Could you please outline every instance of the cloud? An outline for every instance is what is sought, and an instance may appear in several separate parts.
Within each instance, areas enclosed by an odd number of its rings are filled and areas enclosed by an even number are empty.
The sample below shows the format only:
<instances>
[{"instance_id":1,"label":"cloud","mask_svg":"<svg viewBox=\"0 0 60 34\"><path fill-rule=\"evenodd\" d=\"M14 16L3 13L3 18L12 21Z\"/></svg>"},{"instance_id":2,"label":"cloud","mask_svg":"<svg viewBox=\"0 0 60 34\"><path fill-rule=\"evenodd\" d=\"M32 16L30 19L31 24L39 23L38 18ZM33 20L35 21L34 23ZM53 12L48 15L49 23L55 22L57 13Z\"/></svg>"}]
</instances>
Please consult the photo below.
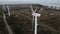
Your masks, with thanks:
<instances>
[{"instance_id":1,"label":"cloud","mask_svg":"<svg viewBox=\"0 0 60 34\"><path fill-rule=\"evenodd\" d=\"M36 0L0 0L0 2L3 1L9 2L10 1L38 1Z\"/></svg>"},{"instance_id":2,"label":"cloud","mask_svg":"<svg viewBox=\"0 0 60 34\"><path fill-rule=\"evenodd\" d=\"M10 4L15 3L31 3L29 2L33 3L36 3L49 6L53 5L54 6L60 6L60 0L0 0L0 4L3 4L12 3Z\"/></svg>"}]
</instances>

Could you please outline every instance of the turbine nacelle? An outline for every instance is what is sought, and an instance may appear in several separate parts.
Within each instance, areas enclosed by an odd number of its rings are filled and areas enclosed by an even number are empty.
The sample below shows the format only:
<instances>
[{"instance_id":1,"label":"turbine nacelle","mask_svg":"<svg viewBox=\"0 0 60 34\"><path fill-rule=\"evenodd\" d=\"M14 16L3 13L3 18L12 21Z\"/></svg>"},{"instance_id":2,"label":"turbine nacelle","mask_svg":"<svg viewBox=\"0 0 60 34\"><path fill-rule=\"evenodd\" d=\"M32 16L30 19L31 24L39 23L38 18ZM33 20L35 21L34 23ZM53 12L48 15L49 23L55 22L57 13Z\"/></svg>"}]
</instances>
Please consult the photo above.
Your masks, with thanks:
<instances>
[{"instance_id":1,"label":"turbine nacelle","mask_svg":"<svg viewBox=\"0 0 60 34\"><path fill-rule=\"evenodd\" d=\"M31 14L34 16L40 17L41 14L37 13L36 14L35 12Z\"/></svg>"}]
</instances>

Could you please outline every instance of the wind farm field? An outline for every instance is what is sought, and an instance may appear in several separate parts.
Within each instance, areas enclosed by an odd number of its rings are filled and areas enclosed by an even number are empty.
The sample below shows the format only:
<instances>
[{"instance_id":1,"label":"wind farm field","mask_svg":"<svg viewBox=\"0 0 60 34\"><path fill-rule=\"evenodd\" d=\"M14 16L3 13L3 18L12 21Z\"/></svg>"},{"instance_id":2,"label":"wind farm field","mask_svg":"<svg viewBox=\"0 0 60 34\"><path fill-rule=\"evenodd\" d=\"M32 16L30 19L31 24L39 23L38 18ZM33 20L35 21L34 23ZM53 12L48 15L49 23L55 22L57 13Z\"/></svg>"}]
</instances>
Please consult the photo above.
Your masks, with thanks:
<instances>
[{"instance_id":1,"label":"wind farm field","mask_svg":"<svg viewBox=\"0 0 60 34\"><path fill-rule=\"evenodd\" d=\"M11 28L14 34L34 34L34 27L32 27L32 24L34 26L33 19L32 12L29 6L29 8L24 7L26 8L22 7L24 8L20 8L19 6L16 7L11 9L10 7L10 10L11 16L6 16L6 18L8 25L10 25ZM37 12L35 12L41 14L40 18L39 16L38 19L38 28L37 31L38 29L38 34L60 34L60 10L48 9L50 8L39 6ZM3 20L3 16L1 11L0 16L0 34L8 34L8 31L5 24ZM43 8L43 10L39 10L42 8ZM13 6L12 5L12 7L13 7ZM18 7L18 8L17 9L17 7Z\"/></svg>"}]
</instances>

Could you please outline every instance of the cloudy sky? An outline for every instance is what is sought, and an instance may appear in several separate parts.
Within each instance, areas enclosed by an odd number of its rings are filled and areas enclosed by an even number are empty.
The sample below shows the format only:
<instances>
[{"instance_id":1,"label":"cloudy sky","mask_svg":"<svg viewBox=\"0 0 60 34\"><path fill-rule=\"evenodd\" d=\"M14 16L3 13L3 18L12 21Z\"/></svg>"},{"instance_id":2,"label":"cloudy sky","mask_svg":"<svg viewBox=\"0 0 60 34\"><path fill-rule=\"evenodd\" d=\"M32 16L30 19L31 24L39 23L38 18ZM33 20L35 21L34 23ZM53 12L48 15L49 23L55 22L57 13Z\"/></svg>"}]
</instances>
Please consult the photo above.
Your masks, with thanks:
<instances>
[{"instance_id":1,"label":"cloudy sky","mask_svg":"<svg viewBox=\"0 0 60 34\"><path fill-rule=\"evenodd\" d=\"M10 3L36 3L44 5L55 6L59 6L60 8L60 0L0 0L0 4L2 4L7 3L5 4Z\"/></svg>"}]
</instances>

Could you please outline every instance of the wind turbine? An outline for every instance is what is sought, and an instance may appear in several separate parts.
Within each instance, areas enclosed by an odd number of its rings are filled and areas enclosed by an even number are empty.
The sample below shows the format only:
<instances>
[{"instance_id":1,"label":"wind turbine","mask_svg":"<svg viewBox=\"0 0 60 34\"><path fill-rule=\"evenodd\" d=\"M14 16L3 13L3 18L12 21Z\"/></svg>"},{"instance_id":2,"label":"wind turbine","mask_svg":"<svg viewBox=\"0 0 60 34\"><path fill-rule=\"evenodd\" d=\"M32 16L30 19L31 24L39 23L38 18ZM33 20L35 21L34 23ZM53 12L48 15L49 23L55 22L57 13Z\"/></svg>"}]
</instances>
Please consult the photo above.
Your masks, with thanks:
<instances>
[{"instance_id":1,"label":"wind turbine","mask_svg":"<svg viewBox=\"0 0 60 34\"><path fill-rule=\"evenodd\" d=\"M6 5L19 4L40 4L48 6L57 6L58 7L59 6L60 8L59 4L60 2L59 2L55 0L55 3L54 0L51 0L49 3L49 0L44 1L46 0L29 0L31 1L27 0L26 1L24 0L7 0L9 1L5 0L0 0L0 5L4 5L5 6ZM36 8L35 12L31 6L31 8L33 17L33 21L35 19L35 32L34 30L35 34L37 34L37 16L38 18L41 14L36 13L37 8ZM3 11L2 13L3 13L4 22L7 22L5 18L5 14L6 15ZM9 17L10 15L9 7L7 6L8 10L7 8L8 12ZM51 4L51 2L52 2L52 3ZM53 2L54 2L54 3L53 4ZM58 3L57 4L57 2L58 2ZM5 7L4 6L4 8L5 8ZM36 18L34 18L34 17L35 17Z\"/></svg>"},{"instance_id":2,"label":"wind turbine","mask_svg":"<svg viewBox=\"0 0 60 34\"><path fill-rule=\"evenodd\" d=\"M33 18L32 27L33 29L33 23L34 25L34 34L37 34L37 25L38 27L37 21L37 17L40 17L41 14L36 13L37 9L37 8L34 10L31 4L30 5L32 12ZM35 20L35 24L34 22ZM35 18L34 19L34 17L35 17Z\"/></svg>"},{"instance_id":3,"label":"wind turbine","mask_svg":"<svg viewBox=\"0 0 60 34\"><path fill-rule=\"evenodd\" d=\"M7 29L9 33L9 34L13 34L11 27L8 25L6 18L6 13L7 15L6 11L5 6L3 6L2 11L3 15L3 19Z\"/></svg>"}]
</instances>

